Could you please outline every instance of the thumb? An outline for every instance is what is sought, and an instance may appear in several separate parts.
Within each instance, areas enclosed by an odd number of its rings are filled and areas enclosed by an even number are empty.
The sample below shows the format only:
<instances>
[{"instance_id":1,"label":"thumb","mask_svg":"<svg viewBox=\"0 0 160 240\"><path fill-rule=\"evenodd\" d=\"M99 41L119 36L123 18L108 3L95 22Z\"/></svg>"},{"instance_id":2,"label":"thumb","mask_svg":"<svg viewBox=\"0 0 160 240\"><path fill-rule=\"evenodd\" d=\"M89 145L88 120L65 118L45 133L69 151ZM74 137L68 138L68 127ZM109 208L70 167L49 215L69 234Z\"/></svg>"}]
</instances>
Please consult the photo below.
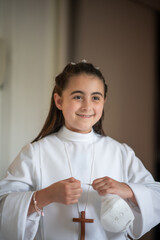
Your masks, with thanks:
<instances>
[{"instance_id":1,"label":"thumb","mask_svg":"<svg viewBox=\"0 0 160 240\"><path fill-rule=\"evenodd\" d=\"M77 180L73 177L72 177L68 179L67 178L68 182L72 183L77 181L79 180Z\"/></svg>"}]
</instances>

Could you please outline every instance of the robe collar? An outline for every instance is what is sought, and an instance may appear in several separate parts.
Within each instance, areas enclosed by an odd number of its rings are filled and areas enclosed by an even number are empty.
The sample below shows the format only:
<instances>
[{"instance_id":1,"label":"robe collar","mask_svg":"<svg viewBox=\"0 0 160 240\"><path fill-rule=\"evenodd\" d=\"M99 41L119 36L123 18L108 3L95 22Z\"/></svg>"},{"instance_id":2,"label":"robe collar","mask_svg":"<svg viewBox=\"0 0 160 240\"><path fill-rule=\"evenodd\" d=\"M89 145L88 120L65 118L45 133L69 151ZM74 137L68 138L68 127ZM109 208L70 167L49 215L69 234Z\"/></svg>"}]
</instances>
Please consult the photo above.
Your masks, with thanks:
<instances>
[{"instance_id":1,"label":"robe collar","mask_svg":"<svg viewBox=\"0 0 160 240\"><path fill-rule=\"evenodd\" d=\"M86 142L93 141L94 137L95 137L95 134L92 128L91 132L84 134L75 132L68 129L64 126L58 131L57 135L61 138L71 141Z\"/></svg>"}]
</instances>

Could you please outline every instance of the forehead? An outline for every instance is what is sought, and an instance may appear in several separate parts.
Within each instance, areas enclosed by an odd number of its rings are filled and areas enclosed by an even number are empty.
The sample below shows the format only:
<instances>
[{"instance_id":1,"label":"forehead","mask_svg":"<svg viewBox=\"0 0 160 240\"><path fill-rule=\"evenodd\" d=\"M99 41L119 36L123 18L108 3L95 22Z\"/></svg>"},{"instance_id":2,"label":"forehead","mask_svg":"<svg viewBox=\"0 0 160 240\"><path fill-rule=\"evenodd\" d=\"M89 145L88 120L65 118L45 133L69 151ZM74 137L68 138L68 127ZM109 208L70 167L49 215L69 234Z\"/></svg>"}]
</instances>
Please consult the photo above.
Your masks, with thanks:
<instances>
[{"instance_id":1,"label":"forehead","mask_svg":"<svg viewBox=\"0 0 160 240\"><path fill-rule=\"evenodd\" d=\"M104 92L104 86L103 82L99 77L94 75L88 74L82 73L84 74L75 75L69 78L68 84L66 88L67 89L73 90L73 89L89 91L90 90L91 92L93 88L94 91L97 90Z\"/></svg>"}]
</instances>

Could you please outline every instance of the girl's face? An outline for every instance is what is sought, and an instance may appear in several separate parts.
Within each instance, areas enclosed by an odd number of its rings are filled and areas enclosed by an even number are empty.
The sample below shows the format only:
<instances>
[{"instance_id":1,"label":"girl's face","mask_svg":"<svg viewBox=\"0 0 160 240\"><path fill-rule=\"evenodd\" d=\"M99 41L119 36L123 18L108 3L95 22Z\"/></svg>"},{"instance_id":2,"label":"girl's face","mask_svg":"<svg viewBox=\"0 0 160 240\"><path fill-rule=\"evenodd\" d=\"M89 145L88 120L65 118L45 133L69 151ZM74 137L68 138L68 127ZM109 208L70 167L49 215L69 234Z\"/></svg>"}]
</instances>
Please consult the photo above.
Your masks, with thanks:
<instances>
[{"instance_id":1,"label":"girl's face","mask_svg":"<svg viewBox=\"0 0 160 240\"><path fill-rule=\"evenodd\" d=\"M104 97L104 86L102 80L97 77L93 75L81 74L80 75L71 77L68 84L67 88L63 92L61 98L56 92L54 96L55 102L58 109L62 111L65 121L65 126L70 130L81 133L86 133L90 132L93 125L98 122L102 115L105 100Z\"/></svg>"}]
</instances>

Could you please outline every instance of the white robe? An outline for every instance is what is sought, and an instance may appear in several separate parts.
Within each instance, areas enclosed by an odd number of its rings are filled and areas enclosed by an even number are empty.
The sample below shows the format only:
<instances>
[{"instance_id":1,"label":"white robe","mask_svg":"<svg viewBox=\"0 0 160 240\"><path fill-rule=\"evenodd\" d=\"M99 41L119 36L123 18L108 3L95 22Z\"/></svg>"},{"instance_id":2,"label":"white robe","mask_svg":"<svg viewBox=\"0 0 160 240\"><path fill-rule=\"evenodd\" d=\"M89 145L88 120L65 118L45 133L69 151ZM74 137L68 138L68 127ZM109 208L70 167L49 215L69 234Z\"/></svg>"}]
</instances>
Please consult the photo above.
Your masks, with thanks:
<instances>
[{"instance_id":1,"label":"white robe","mask_svg":"<svg viewBox=\"0 0 160 240\"><path fill-rule=\"evenodd\" d=\"M72 177L64 146L64 141L70 158L73 176L78 179L83 183L89 183L90 179L92 161L93 157L92 146L94 146L94 164L92 180L102 177L108 176L118 181L127 183L132 189L135 195L139 207L128 201L129 204L134 214L135 220L127 232L114 233L106 232L101 225L100 220L100 216L101 198L96 191L90 188L89 196L86 213L86 218L93 218L95 223L86 223L86 240L121 240L126 239L127 233L136 240L160 222L160 183L156 182L140 161L135 155L132 149L125 144L121 144L109 137L104 137L94 133L82 134L70 131L63 126L60 131L44 138L37 142L25 146L9 168L5 179L0 182L0 239L7 240L33 240L36 236L36 240L78 240L80 225L79 223L72 222L72 218L78 217L77 205L66 205L54 203L44 207L44 217L40 217L36 212L27 217L28 208L34 191L44 188L58 181ZM87 198L86 194L88 187L82 184L83 192L82 196L79 201L79 206L80 210L84 210Z\"/></svg>"}]
</instances>

